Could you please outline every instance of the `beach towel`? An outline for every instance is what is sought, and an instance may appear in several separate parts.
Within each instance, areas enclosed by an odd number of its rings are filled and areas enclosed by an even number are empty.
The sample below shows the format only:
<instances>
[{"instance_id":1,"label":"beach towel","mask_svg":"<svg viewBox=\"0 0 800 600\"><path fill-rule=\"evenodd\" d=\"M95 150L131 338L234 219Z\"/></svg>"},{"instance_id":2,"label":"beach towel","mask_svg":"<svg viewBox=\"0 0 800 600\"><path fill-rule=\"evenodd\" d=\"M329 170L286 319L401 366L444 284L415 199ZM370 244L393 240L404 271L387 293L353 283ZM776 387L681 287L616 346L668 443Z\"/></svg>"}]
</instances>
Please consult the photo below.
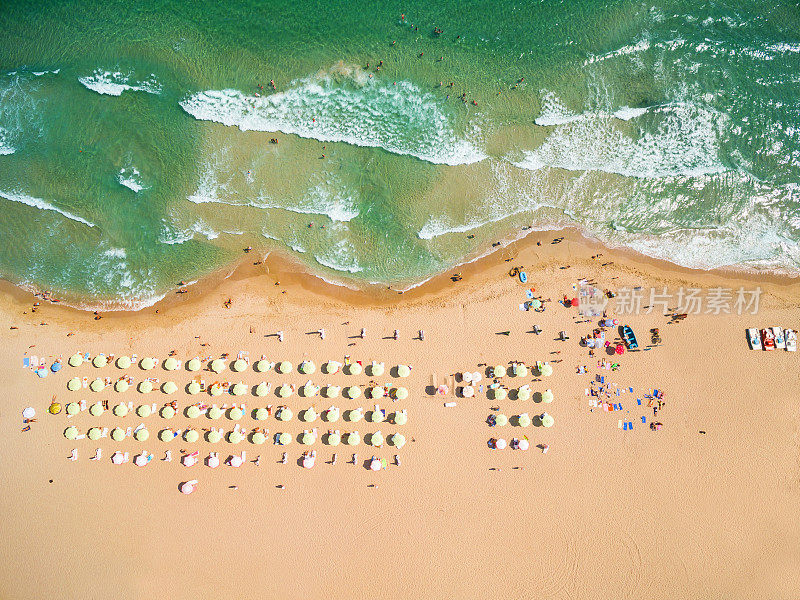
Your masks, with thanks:
<instances>
[{"instance_id":1,"label":"beach towel","mask_svg":"<svg viewBox=\"0 0 800 600\"><path fill-rule=\"evenodd\" d=\"M628 389L630 393L634 393L632 392L634 391L632 387L629 387Z\"/></svg>"},{"instance_id":2,"label":"beach towel","mask_svg":"<svg viewBox=\"0 0 800 600\"><path fill-rule=\"evenodd\" d=\"M641 403L641 399L637 399L637 405L641 406L642 402Z\"/></svg>"},{"instance_id":3,"label":"beach towel","mask_svg":"<svg viewBox=\"0 0 800 600\"><path fill-rule=\"evenodd\" d=\"M616 396L620 396L620 391L618 388L616 391Z\"/></svg>"},{"instance_id":4,"label":"beach towel","mask_svg":"<svg viewBox=\"0 0 800 600\"><path fill-rule=\"evenodd\" d=\"M623 427L623 422L624 421L620 420L618 422L618 428L622 429Z\"/></svg>"},{"instance_id":5,"label":"beach towel","mask_svg":"<svg viewBox=\"0 0 800 600\"><path fill-rule=\"evenodd\" d=\"M646 418L645 416L641 416L641 419L642 423L646 423Z\"/></svg>"},{"instance_id":6,"label":"beach towel","mask_svg":"<svg viewBox=\"0 0 800 600\"><path fill-rule=\"evenodd\" d=\"M23 360L23 368L29 368L30 366L30 361L29 357L24 357Z\"/></svg>"}]
</instances>

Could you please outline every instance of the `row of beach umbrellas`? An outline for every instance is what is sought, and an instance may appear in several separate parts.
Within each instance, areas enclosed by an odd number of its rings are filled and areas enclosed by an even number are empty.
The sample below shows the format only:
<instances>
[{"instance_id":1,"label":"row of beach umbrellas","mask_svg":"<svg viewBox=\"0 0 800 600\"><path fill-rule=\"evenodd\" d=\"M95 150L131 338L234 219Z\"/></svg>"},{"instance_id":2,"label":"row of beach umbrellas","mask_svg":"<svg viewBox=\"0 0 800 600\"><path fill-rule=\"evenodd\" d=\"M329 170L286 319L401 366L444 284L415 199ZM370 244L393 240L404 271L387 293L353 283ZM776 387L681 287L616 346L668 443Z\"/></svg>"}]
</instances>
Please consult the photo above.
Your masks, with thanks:
<instances>
[{"instance_id":1,"label":"row of beach umbrellas","mask_svg":"<svg viewBox=\"0 0 800 600\"><path fill-rule=\"evenodd\" d=\"M514 377L527 377L529 374L529 368L525 365L521 363L514 363L509 367L502 365L498 365L487 368L487 376L494 378L501 378L507 375ZM553 372L553 368L549 363L543 362L537 362L532 369L535 376L551 376ZM461 380L468 383L476 384L480 382L483 376L479 371L473 372L461 372Z\"/></svg>"},{"instance_id":2,"label":"row of beach umbrellas","mask_svg":"<svg viewBox=\"0 0 800 600\"><path fill-rule=\"evenodd\" d=\"M537 415L532 418L526 413L513 416L509 419L506 415L499 413L492 414L487 420L491 425L498 426L505 426L510 423L515 426L524 427L529 427L532 423L546 427L551 427L554 423L554 418L546 412Z\"/></svg>"}]
</instances>

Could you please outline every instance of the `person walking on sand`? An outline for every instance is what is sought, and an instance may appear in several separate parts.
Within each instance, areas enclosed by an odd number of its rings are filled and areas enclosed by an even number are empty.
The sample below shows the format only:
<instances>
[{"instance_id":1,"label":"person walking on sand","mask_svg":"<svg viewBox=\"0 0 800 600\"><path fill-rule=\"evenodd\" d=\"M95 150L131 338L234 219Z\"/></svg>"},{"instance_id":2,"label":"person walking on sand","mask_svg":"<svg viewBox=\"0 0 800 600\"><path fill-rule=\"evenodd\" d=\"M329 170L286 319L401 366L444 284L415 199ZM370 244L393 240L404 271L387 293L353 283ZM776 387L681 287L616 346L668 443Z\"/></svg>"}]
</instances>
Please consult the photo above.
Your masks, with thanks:
<instances>
[{"instance_id":1,"label":"person walking on sand","mask_svg":"<svg viewBox=\"0 0 800 600\"><path fill-rule=\"evenodd\" d=\"M282 342L283 340L284 332L282 331L278 331L276 335L277 335L279 342Z\"/></svg>"},{"instance_id":2,"label":"person walking on sand","mask_svg":"<svg viewBox=\"0 0 800 600\"><path fill-rule=\"evenodd\" d=\"M365 338L365 328L362 327L361 330L360 334L360 338L363 339Z\"/></svg>"},{"instance_id":3,"label":"person walking on sand","mask_svg":"<svg viewBox=\"0 0 800 600\"><path fill-rule=\"evenodd\" d=\"M288 457L286 452L283 452L281 462L281 464L287 464Z\"/></svg>"},{"instance_id":4,"label":"person walking on sand","mask_svg":"<svg viewBox=\"0 0 800 600\"><path fill-rule=\"evenodd\" d=\"M165 452L165 456L162 460L165 462L171 462L172 459L170 450L166 450Z\"/></svg>"},{"instance_id":5,"label":"person walking on sand","mask_svg":"<svg viewBox=\"0 0 800 600\"><path fill-rule=\"evenodd\" d=\"M394 340L398 340L399 338L399 331L396 329L395 329L393 334L393 338Z\"/></svg>"},{"instance_id":6,"label":"person walking on sand","mask_svg":"<svg viewBox=\"0 0 800 600\"><path fill-rule=\"evenodd\" d=\"M102 455L102 450L101 448L97 448L96 451L95 456L90 458L90 460L100 460Z\"/></svg>"},{"instance_id":7,"label":"person walking on sand","mask_svg":"<svg viewBox=\"0 0 800 600\"><path fill-rule=\"evenodd\" d=\"M419 334L418 336L420 341L424 341L425 337L425 331L423 330L419 330Z\"/></svg>"},{"instance_id":8,"label":"person walking on sand","mask_svg":"<svg viewBox=\"0 0 800 600\"><path fill-rule=\"evenodd\" d=\"M337 453L334 453L332 457L331 463L332 465L336 465L338 456Z\"/></svg>"},{"instance_id":9,"label":"person walking on sand","mask_svg":"<svg viewBox=\"0 0 800 600\"><path fill-rule=\"evenodd\" d=\"M321 340L324 340L325 338L325 330L324 328L320 328L318 331Z\"/></svg>"},{"instance_id":10,"label":"person walking on sand","mask_svg":"<svg viewBox=\"0 0 800 600\"><path fill-rule=\"evenodd\" d=\"M77 448L73 448L69 457L68 456L69 460L74 461L78 459L78 457Z\"/></svg>"}]
</instances>

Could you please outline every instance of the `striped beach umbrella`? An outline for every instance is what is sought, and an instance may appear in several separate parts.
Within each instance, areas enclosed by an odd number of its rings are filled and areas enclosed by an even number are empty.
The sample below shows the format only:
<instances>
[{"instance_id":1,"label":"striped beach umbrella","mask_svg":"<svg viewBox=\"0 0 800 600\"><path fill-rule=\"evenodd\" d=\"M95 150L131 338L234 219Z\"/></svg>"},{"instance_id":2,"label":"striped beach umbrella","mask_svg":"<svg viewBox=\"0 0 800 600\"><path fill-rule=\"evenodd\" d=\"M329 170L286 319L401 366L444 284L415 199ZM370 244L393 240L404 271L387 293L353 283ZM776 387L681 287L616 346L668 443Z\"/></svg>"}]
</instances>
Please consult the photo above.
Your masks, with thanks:
<instances>
[{"instance_id":1,"label":"striped beach umbrella","mask_svg":"<svg viewBox=\"0 0 800 600\"><path fill-rule=\"evenodd\" d=\"M211 361L209 366L212 371L216 373L219 373L226 369L225 361L220 358Z\"/></svg>"},{"instance_id":2,"label":"striped beach umbrella","mask_svg":"<svg viewBox=\"0 0 800 600\"><path fill-rule=\"evenodd\" d=\"M145 404L137 406L136 413L140 418L145 418L150 416L152 412L152 407L149 405L143 405Z\"/></svg>"},{"instance_id":3,"label":"striped beach umbrella","mask_svg":"<svg viewBox=\"0 0 800 600\"><path fill-rule=\"evenodd\" d=\"M71 391L76 391L80 389L81 387L81 382L80 378L76 377L72 377L67 383L67 389Z\"/></svg>"},{"instance_id":4,"label":"striped beach umbrella","mask_svg":"<svg viewBox=\"0 0 800 600\"><path fill-rule=\"evenodd\" d=\"M84 361L83 355L79 353L75 353L68 359L68 364L73 367L77 367L81 365Z\"/></svg>"},{"instance_id":5,"label":"striped beach umbrella","mask_svg":"<svg viewBox=\"0 0 800 600\"><path fill-rule=\"evenodd\" d=\"M118 442L124 440L126 436L126 431L120 428L113 428L110 434L112 440Z\"/></svg>"},{"instance_id":6,"label":"striped beach umbrella","mask_svg":"<svg viewBox=\"0 0 800 600\"><path fill-rule=\"evenodd\" d=\"M167 405L161 408L160 414L162 418L166 419L170 419L174 417L176 413L175 409L171 406Z\"/></svg>"},{"instance_id":7,"label":"striped beach umbrella","mask_svg":"<svg viewBox=\"0 0 800 600\"><path fill-rule=\"evenodd\" d=\"M178 369L180 365L179 361L173 357L168 357L164 363L164 369L170 371L174 371Z\"/></svg>"},{"instance_id":8,"label":"striped beach umbrella","mask_svg":"<svg viewBox=\"0 0 800 600\"><path fill-rule=\"evenodd\" d=\"M202 364L200 360L195 357L188 361L187 366L187 370L194 372L198 371L202 368Z\"/></svg>"},{"instance_id":9,"label":"striped beach umbrella","mask_svg":"<svg viewBox=\"0 0 800 600\"><path fill-rule=\"evenodd\" d=\"M108 358L103 354L95 356L91 363L98 368L105 367L108 363Z\"/></svg>"},{"instance_id":10,"label":"striped beach umbrella","mask_svg":"<svg viewBox=\"0 0 800 600\"><path fill-rule=\"evenodd\" d=\"M117 359L116 364L118 368L123 369L127 369L131 367L132 363L130 356L122 356Z\"/></svg>"},{"instance_id":11,"label":"striped beach umbrella","mask_svg":"<svg viewBox=\"0 0 800 600\"><path fill-rule=\"evenodd\" d=\"M90 389L95 392L102 391L106 386L104 380L97 378L92 381L90 385Z\"/></svg>"},{"instance_id":12,"label":"striped beach umbrella","mask_svg":"<svg viewBox=\"0 0 800 600\"><path fill-rule=\"evenodd\" d=\"M157 362L155 358L151 357L144 357L140 363L140 367L144 370L152 370L156 366Z\"/></svg>"},{"instance_id":13,"label":"striped beach umbrella","mask_svg":"<svg viewBox=\"0 0 800 600\"><path fill-rule=\"evenodd\" d=\"M90 415L97 417L104 413L104 408L101 402L97 402L91 406L89 410Z\"/></svg>"},{"instance_id":14,"label":"striped beach umbrella","mask_svg":"<svg viewBox=\"0 0 800 600\"><path fill-rule=\"evenodd\" d=\"M120 403L113 407L113 414L118 417L123 417L127 415L129 411L128 405L124 403Z\"/></svg>"},{"instance_id":15,"label":"striped beach umbrella","mask_svg":"<svg viewBox=\"0 0 800 600\"><path fill-rule=\"evenodd\" d=\"M140 393L148 393L152 391L153 390L153 386L152 382L148 380L144 380L138 385L138 389Z\"/></svg>"},{"instance_id":16,"label":"striped beach umbrella","mask_svg":"<svg viewBox=\"0 0 800 600\"><path fill-rule=\"evenodd\" d=\"M78 431L77 427L73 426L69 426L64 430L63 434L66 439L71 440L75 440L78 435Z\"/></svg>"}]
</instances>

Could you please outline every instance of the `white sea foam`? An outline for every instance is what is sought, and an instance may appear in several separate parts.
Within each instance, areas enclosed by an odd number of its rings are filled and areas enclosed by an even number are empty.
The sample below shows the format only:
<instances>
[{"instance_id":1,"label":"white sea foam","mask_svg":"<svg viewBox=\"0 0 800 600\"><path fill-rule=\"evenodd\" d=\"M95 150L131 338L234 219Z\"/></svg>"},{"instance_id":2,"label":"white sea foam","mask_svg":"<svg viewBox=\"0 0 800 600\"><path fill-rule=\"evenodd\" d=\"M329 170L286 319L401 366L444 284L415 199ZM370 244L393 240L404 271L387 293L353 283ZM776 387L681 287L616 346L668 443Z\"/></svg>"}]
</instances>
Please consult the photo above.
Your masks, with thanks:
<instances>
[{"instance_id":1,"label":"white sea foam","mask_svg":"<svg viewBox=\"0 0 800 600\"><path fill-rule=\"evenodd\" d=\"M633 108L627 106L623 106L616 110L612 114L615 118L626 121L639 117L647 113L649 109L648 107Z\"/></svg>"},{"instance_id":2,"label":"white sea foam","mask_svg":"<svg viewBox=\"0 0 800 600\"><path fill-rule=\"evenodd\" d=\"M573 112L564 106L562 102L553 92L549 91L543 90L542 107L542 113L533 121L540 126L552 126L565 124L582 118L582 115Z\"/></svg>"},{"instance_id":3,"label":"white sea foam","mask_svg":"<svg viewBox=\"0 0 800 600\"><path fill-rule=\"evenodd\" d=\"M161 91L161 85L157 80L153 73L147 79L140 81L135 80L132 72L125 73L118 71L105 71L101 69L97 69L91 75L78 78L79 82L87 88L100 94L108 95L119 96L126 90L135 91L143 91L152 94L159 94Z\"/></svg>"},{"instance_id":4,"label":"white sea foam","mask_svg":"<svg viewBox=\"0 0 800 600\"><path fill-rule=\"evenodd\" d=\"M145 188L145 187L142 181L140 172L134 166L129 168L122 168L118 175L118 182L122 185L130 189L135 193L137 193Z\"/></svg>"},{"instance_id":5,"label":"white sea foam","mask_svg":"<svg viewBox=\"0 0 800 600\"><path fill-rule=\"evenodd\" d=\"M363 271L363 267L359 264L356 254L355 246L347 239L342 239L323 253L314 255L314 259L320 264L334 270L351 273L355 273Z\"/></svg>"},{"instance_id":6,"label":"white sea foam","mask_svg":"<svg viewBox=\"0 0 800 600\"><path fill-rule=\"evenodd\" d=\"M13 154L16 150L11 144L7 131L2 127L0 127L0 155L6 155Z\"/></svg>"},{"instance_id":7,"label":"white sea foam","mask_svg":"<svg viewBox=\"0 0 800 600\"><path fill-rule=\"evenodd\" d=\"M96 225L84 219L65 210L61 209L46 201L20 192L10 192L0 191L0 197L9 201L20 203L37 209L55 212L71 220L82 223L90 227L94 227Z\"/></svg>"},{"instance_id":8,"label":"white sea foam","mask_svg":"<svg viewBox=\"0 0 800 600\"><path fill-rule=\"evenodd\" d=\"M392 83L376 78L367 78L360 70L339 67L328 72L295 81L288 90L263 97L248 96L235 89L210 90L194 94L180 103L183 109L197 119L217 122L246 131L282 132L326 142L343 142L359 146L378 147L394 153L413 156L432 163L453 165L474 163L486 158L486 154L470 141L454 133L451 122L438 98L407 81Z\"/></svg>"},{"instance_id":9,"label":"white sea foam","mask_svg":"<svg viewBox=\"0 0 800 600\"><path fill-rule=\"evenodd\" d=\"M643 39L636 43L631 45L626 45L612 51L599 55L590 55L584 62L584 66L614 58L621 56L626 56L649 50L651 46L650 40Z\"/></svg>"}]
</instances>

